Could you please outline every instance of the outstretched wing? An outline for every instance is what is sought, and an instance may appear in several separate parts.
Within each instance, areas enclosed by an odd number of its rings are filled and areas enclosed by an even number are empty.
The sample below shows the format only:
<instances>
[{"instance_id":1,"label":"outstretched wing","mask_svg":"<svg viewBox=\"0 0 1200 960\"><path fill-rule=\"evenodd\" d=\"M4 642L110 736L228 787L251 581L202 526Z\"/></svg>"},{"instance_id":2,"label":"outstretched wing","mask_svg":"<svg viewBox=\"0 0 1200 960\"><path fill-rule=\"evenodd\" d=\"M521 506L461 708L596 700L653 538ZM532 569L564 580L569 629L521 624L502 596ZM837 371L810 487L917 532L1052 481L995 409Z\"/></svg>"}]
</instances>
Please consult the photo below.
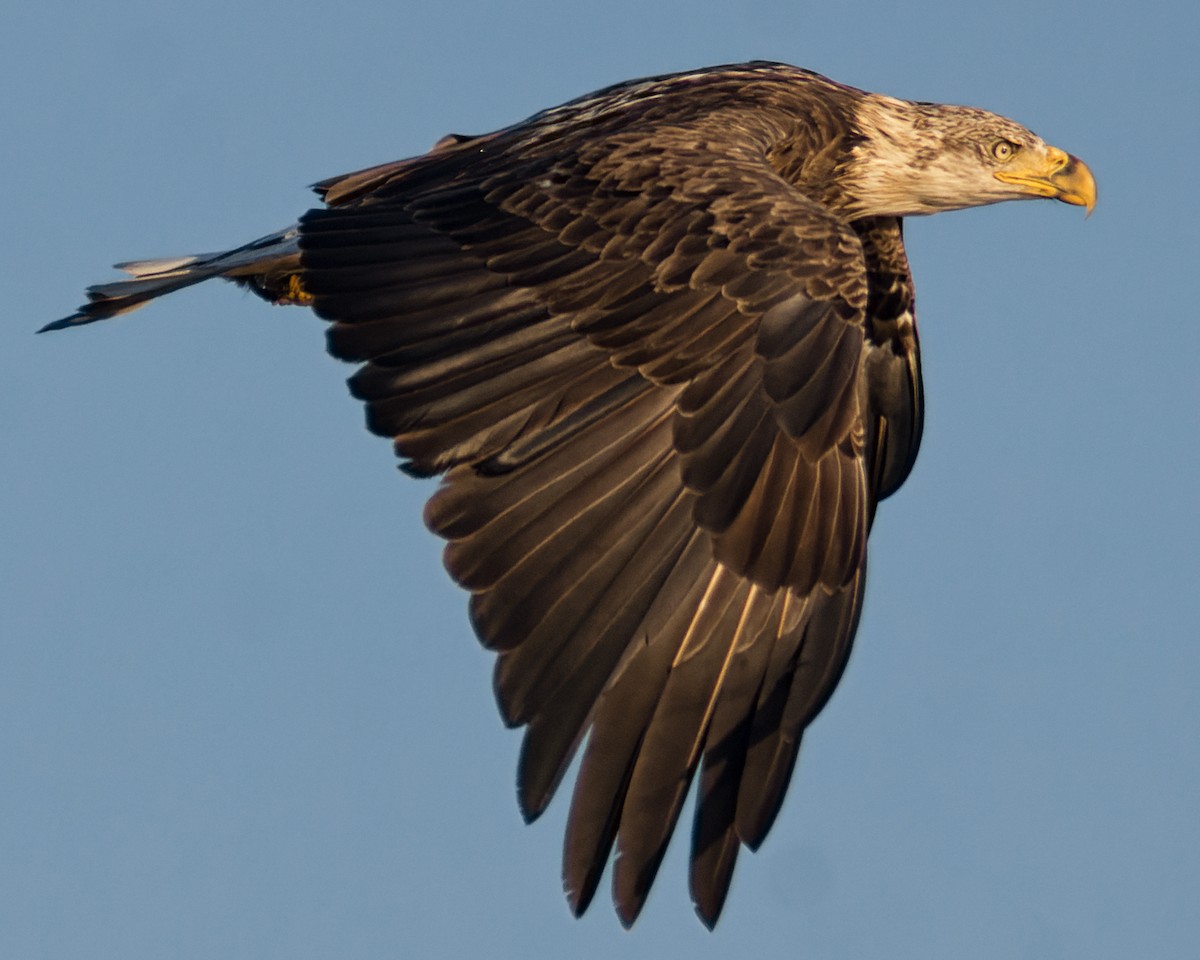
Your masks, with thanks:
<instances>
[{"instance_id":1,"label":"outstretched wing","mask_svg":"<svg viewBox=\"0 0 1200 960\"><path fill-rule=\"evenodd\" d=\"M564 844L564 882L574 910L587 908L615 842L614 895L622 921L632 924L643 904L696 770L702 771L692 853L692 890L699 914L712 925L722 909L739 844L760 844L780 807L804 728L830 695L847 658L861 603L867 534L875 500L898 485L914 454L920 414L902 410L897 384L916 369L915 351L874 330L869 314L880 264L869 264L863 236L790 187L771 167L762 144L724 129L660 123L643 129L541 137L514 131L447 144L428 156L321 185L332 207L305 215L300 238L303 287L330 326L330 352L363 365L350 382L375 432L392 438L410 473L446 475L425 514L431 528L447 539L446 568L471 594L471 619L483 643L498 652L495 691L506 722L526 727L518 779L521 809L530 820L544 810L581 742L585 745Z\"/></svg>"}]
</instances>

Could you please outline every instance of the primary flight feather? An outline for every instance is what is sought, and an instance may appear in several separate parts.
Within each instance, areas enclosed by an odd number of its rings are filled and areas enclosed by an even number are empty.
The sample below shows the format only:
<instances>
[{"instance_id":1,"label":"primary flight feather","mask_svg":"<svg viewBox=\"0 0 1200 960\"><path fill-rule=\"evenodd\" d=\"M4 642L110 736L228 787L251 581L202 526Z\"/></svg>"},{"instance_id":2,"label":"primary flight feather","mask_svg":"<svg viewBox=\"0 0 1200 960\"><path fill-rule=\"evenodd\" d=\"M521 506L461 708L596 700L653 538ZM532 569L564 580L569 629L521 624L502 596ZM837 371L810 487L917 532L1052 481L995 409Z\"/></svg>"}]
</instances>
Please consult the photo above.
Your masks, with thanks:
<instances>
[{"instance_id":1,"label":"primary flight feather","mask_svg":"<svg viewBox=\"0 0 1200 960\"><path fill-rule=\"evenodd\" d=\"M495 692L506 723L526 728L517 777L520 807L528 820L542 813L582 745L564 849L564 884L573 911L586 910L614 847L613 894L621 921L631 925L643 906L693 778L700 774L689 878L698 915L711 927L722 910L739 848L762 843L781 806L804 730L830 697L849 655L862 603L868 534L877 504L909 475L921 437L923 400L912 285L901 235L901 218L1019 198L1050 197L1092 209L1096 186L1087 166L1008 119L977 109L905 101L864 92L784 64L750 63L646 79L610 87L489 135L444 137L429 154L318 183L324 204L290 228L224 253L122 264L135 278L93 287L80 311L43 329L62 329L125 313L162 294L214 277L236 280L272 302L308 305L329 323L329 351L361 366L350 382L374 432L392 438L407 473L444 478L425 510L428 526L447 540L446 569L471 593L470 616L482 643L496 651Z\"/></svg>"}]
</instances>

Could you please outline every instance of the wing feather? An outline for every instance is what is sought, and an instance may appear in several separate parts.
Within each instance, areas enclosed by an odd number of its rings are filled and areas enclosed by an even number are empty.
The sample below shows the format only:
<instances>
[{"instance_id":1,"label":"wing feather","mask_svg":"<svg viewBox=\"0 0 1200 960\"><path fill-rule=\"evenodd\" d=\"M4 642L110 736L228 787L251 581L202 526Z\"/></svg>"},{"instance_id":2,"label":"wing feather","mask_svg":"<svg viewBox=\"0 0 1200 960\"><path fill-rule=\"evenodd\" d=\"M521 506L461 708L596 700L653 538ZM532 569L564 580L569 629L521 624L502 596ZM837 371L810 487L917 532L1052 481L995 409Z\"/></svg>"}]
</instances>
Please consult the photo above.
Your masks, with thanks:
<instances>
[{"instance_id":1,"label":"wing feather","mask_svg":"<svg viewBox=\"0 0 1200 960\"><path fill-rule=\"evenodd\" d=\"M847 662L858 621L865 578L865 563L852 582L833 594L816 593L796 611L801 621L782 635L787 638L772 651L772 662L766 673L752 726L737 802L736 829L741 841L753 850L763 842L780 809L799 753L802 731L827 702Z\"/></svg>"},{"instance_id":2,"label":"wing feather","mask_svg":"<svg viewBox=\"0 0 1200 960\"><path fill-rule=\"evenodd\" d=\"M920 392L909 280L897 223L849 224L787 183L769 162L781 123L758 126L711 111L693 122L653 100L637 129L621 127L621 113L554 112L488 137L448 139L426 158L370 170L320 185L332 207L305 217L299 238L303 286L330 325L330 352L364 364L351 382L374 430L392 438L410 473L446 475L425 511L430 528L447 539L446 568L472 594L471 621L484 644L498 652L494 689L506 722L526 726L518 772L519 805L530 820L546 809L579 746L583 748L564 844L563 883L574 911L587 909L615 843L614 900L626 924L640 913L697 770L701 784L692 840L691 888L699 914L711 926L723 908L740 844L758 846L779 811L804 729L828 699L849 654L861 604L866 538L874 506L910 469L920 431Z\"/></svg>"},{"instance_id":3,"label":"wing feather","mask_svg":"<svg viewBox=\"0 0 1200 960\"><path fill-rule=\"evenodd\" d=\"M639 745L653 717L679 646L715 570L710 548L694 527L685 547L635 635L635 639L596 705L591 725L589 739L574 788L564 844L564 887L573 910L580 915L591 901L616 837Z\"/></svg>"},{"instance_id":4,"label":"wing feather","mask_svg":"<svg viewBox=\"0 0 1200 960\"><path fill-rule=\"evenodd\" d=\"M545 681L550 671L544 669L539 676L543 690L530 696L540 703L528 726L519 765L519 796L524 814L529 820L541 813L552 797L599 698L619 662L629 648L629 637L637 632L694 535L683 499L676 499L658 519L648 538L654 547L640 550L609 584L606 593L590 608L588 620L580 624L575 636L591 641L570 648L569 674L564 671L565 664L554 662L555 671L566 675L552 684ZM511 656L525 653L524 643Z\"/></svg>"},{"instance_id":5,"label":"wing feather","mask_svg":"<svg viewBox=\"0 0 1200 960\"><path fill-rule=\"evenodd\" d=\"M714 568L706 589L687 624L651 721L644 734L629 784L617 836L618 852L613 875L614 900L623 923L630 926L640 912L659 867L696 768L713 701L734 646L739 625L743 621L747 594L753 594L756 588L719 565Z\"/></svg>"},{"instance_id":6,"label":"wing feather","mask_svg":"<svg viewBox=\"0 0 1200 960\"><path fill-rule=\"evenodd\" d=\"M691 866L689 876L691 894L699 916L711 928L721 912L729 887L741 843L736 831L736 817L738 790L742 777L757 700L781 624L783 608L790 594L776 593L770 606L759 604L760 613L766 614L765 621L750 627L736 648L720 690L718 702L707 735L701 764L697 807L692 836Z\"/></svg>"}]
</instances>

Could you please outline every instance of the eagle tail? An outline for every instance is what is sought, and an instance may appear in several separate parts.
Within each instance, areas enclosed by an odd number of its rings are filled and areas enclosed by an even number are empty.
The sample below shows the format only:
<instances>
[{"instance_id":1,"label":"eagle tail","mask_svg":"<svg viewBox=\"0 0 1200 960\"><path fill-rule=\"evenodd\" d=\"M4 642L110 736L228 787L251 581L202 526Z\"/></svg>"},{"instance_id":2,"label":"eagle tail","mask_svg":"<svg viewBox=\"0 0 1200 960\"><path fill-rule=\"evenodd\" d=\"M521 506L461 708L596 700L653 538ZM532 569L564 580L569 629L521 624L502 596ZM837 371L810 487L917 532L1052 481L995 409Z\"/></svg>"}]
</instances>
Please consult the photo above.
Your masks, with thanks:
<instances>
[{"instance_id":1,"label":"eagle tail","mask_svg":"<svg viewBox=\"0 0 1200 960\"><path fill-rule=\"evenodd\" d=\"M91 286L86 290L87 301L72 315L45 325L38 333L82 325L128 313L161 296L215 277L227 279L246 286L259 295L275 303L306 303L310 301L299 281L299 260L298 227L293 226L228 251L176 257L124 262L115 266L133 278Z\"/></svg>"}]
</instances>

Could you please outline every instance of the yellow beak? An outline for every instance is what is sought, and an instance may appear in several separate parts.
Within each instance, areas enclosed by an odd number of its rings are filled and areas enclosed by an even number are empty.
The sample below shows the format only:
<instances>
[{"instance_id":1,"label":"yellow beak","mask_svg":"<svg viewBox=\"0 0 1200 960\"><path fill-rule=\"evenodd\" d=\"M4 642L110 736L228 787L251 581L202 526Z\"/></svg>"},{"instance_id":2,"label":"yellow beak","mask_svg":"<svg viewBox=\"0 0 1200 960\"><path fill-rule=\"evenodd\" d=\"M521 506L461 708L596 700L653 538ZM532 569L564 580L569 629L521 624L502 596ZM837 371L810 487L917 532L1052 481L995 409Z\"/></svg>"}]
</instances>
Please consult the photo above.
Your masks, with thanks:
<instances>
[{"instance_id":1,"label":"yellow beak","mask_svg":"<svg viewBox=\"0 0 1200 960\"><path fill-rule=\"evenodd\" d=\"M1089 168L1081 160L1055 147L1048 147L1043 155L1022 153L993 176L1000 181L1018 186L1031 196L1054 198L1070 204L1084 206L1089 216L1095 206L1097 193L1095 180Z\"/></svg>"}]
</instances>

